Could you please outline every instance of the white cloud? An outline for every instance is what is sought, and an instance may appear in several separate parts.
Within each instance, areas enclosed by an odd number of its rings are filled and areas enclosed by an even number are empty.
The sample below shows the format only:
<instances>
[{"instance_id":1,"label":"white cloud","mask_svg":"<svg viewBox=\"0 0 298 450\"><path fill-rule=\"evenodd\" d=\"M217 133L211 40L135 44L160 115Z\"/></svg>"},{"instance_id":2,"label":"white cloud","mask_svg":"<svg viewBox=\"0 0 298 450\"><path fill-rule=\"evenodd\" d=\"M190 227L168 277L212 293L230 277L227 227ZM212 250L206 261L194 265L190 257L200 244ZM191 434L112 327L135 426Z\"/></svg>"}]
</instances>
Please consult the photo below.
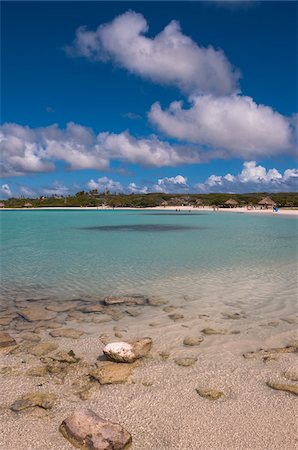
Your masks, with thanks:
<instances>
[{"instance_id":1,"label":"white cloud","mask_svg":"<svg viewBox=\"0 0 298 450\"><path fill-rule=\"evenodd\" d=\"M110 160L116 160L126 163L131 163L151 167L176 166L180 164L188 164L200 162L201 158L199 151L196 149L174 146L153 136L138 139L125 132L117 134L104 132L97 135L90 129L74 123L68 123L65 129L61 129L56 125L43 128L33 129L15 124L5 124L0 127L0 150L2 155L1 176L16 176L31 173L46 172L55 170L55 162L64 161L68 170L94 169L105 171L110 170Z\"/></svg>"},{"instance_id":2,"label":"white cloud","mask_svg":"<svg viewBox=\"0 0 298 450\"><path fill-rule=\"evenodd\" d=\"M163 132L172 137L181 140L211 147L223 151L223 156L252 157L261 155L268 156L291 151L293 138L291 120L274 111L270 107L256 104L251 97L236 95L218 98L211 95L207 96L195 96L190 99L192 105L187 109L183 108L182 102L172 102L167 110L163 110L158 102L151 107L149 114L150 120Z\"/></svg>"},{"instance_id":3,"label":"white cloud","mask_svg":"<svg viewBox=\"0 0 298 450\"><path fill-rule=\"evenodd\" d=\"M145 194L148 192L148 188L149 187L145 186L140 187L135 184L137 183L131 182L128 186L128 191L132 193L141 194Z\"/></svg>"},{"instance_id":4,"label":"white cloud","mask_svg":"<svg viewBox=\"0 0 298 450\"><path fill-rule=\"evenodd\" d=\"M187 178L181 175L178 175L174 177L167 177L159 179L158 179L157 183L153 185L152 189L156 192L174 193L177 192L188 191L189 187L187 183Z\"/></svg>"},{"instance_id":5,"label":"white cloud","mask_svg":"<svg viewBox=\"0 0 298 450\"><path fill-rule=\"evenodd\" d=\"M12 197L12 192L8 184L3 184L0 189L1 194L8 198L11 197Z\"/></svg>"},{"instance_id":6,"label":"white cloud","mask_svg":"<svg viewBox=\"0 0 298 450\"><path fill-rule=\"evenodd\" d=\"M247 161L249 162L244 162L242 171L238 174L234 175L228 174L224 176L210 175L204 183L199 183L194 186L197 191L202 192L230 192L241 193L267 191L268 192L278 192L297 191L298 185L298 169L286 169L282 175L277 169L273 168L268 170L264 167L260 165L257 165L255 161Z\"/></svg>"},{"instance_id":7,"label":"white cloud","mask_svg":"<svg viewBox=\"0 0 298 450\"><path fill-rule=\"evenodd\" d=\"M112 180L105 176L104 176L95 181L92 178L87 184L88 188L91 190L96 189L100 192L108 191L113 192L121 192L123 191L123 187L120 182Z\"/></svg>"},{"instance_id":8,"label":"white cloud","mask_svg":"<svg viewBox=\"0 0 298 450\"><path fill-rule=\"evenodd\" d=\"M157 83L173 85L188 93L198 92L219 95L229 94L236 91L239 77L239 73L228 60L222 50L215 49L211 46L206 48L198 45L189 37L182 33L179 22L173 20L158 34L153 39L145 36L149 29L148 24L144 16L133 11L129 11L115 18L112 22L100 25L96 31L88 31L84 26L77 29L75 39L71 45L64 48L70 56L81 56L91 60L105 61L109 60L133 73Z\"/></svg>"}]
</instances>

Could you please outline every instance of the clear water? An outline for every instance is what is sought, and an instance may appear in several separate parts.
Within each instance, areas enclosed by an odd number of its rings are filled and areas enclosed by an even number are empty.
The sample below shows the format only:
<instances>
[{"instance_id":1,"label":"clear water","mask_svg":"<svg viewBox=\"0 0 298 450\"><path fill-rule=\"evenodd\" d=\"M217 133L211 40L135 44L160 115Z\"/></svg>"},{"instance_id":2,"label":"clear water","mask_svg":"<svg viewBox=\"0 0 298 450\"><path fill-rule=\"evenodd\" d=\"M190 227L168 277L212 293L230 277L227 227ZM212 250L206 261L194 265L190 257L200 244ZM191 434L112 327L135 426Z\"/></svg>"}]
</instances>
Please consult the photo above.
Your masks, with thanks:
<instances>
[{"instance_id":1,"label":"clear water","mask_svg":"<svg viewBox=\"0 0 298 450\"><path fill-rule=\"evenodd\" d=\"M5 211L0 212L1 228L1 270L2 292L5 298L20 296L52 296L59 298L86 296L101 297L108 294L127 293L157 294L173 299L186 296L211 303L236 299L257 306L269 306L274 298L276 308L278 302L296 302L297 232L297 221L295 217L230 213L198 212L184 213L149 211L53 210Z\"/></svg>"}]
</instances>

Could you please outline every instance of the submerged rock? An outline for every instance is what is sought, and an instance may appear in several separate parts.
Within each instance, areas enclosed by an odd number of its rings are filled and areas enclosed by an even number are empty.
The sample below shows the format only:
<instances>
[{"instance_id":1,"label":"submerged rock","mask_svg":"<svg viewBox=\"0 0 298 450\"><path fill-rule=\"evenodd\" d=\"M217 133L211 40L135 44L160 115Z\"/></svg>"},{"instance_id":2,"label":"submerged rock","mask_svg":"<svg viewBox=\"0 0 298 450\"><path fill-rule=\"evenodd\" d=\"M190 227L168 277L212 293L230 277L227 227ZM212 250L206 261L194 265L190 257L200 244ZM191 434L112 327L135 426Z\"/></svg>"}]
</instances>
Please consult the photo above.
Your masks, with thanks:
<instances>
[{"instance_id":1,"label":"submerged rock","mask_svg":"<svg viewBox=\"0 0 298 450\"><path fill-rule=\"evenodd\" d=\"M221 391L217 391L219 390L212 389L196 388L196 392L202 397L206 398L210 400L216 400L224 396L224 393Z\"/></svg>"},{"instance_id":2,"label":"submerged rock","mask_svg":"<svg viewBox=\"0 0 298 450\"><path fill-rule=\"evenodd\" d=\"M57 398L56 396L52 394L42 393L30 393L23 396L18 400L11 405L11 410L16 412L21 411L25 409L36 407L40 407L44 409L48 409L52 408Z\"/></svg>"},{"instance_id":3,"label":"submerged rock","mask_svg":"<svg viewBox=\"0 0 298 450\"><path fill-rule=\"evenodd\" d=\"M197 361L197 358L191 357L181 357L183 358L178 358L174 359L174 361L177 365L186 367L191 366Z\"/></svg>"},{"instance_id":4,"label":"submerged rock","mask_svg":"<svg viewBox=\"0 0 298 450\"><path fill-rule=\"evenodd\" d=\"M115 384L122 383L126 382L128 378L131 374L133 370L133 366L123 363L115 363L111 362L109 363L103 364L99 366L94 370L90 371L89 375L97 380L101 384Z\"/></svg>"},{"instance_id":5,"label":"submerged rock","mask_svg":"<svg viewBox=\"0 0 298 450\"><path fill-rule=\"evenodd\" d=\"M55 338L57 337L61 337L73 339L77 339L84 334L86 334L83 332L73 328L60 328L62 329L57 329L50 331L50 335Z\"/></svg>"},{"instance_id":6,"label":"submerged rock","mask_svg":"<svg viewBox=\"0 0 298 450\"><path fill-rule=\"evenodd\" d=\"M204 338L200 336L198 337L188 336L184 338L183 343L184 345L189 346L195 346L199 345L203 342Z\"/></svg>"},{"instance_id":7,"label":"submerged rock","mask_svg":"<svg viewBox=\"0 0 298 450\"><path fill-rule=\"evenodd\" d=\"M13 346L17 345L17 344L14 338L9 335L11 334L4 332L2 333L0 333L0 348L12 347Z\"/></svg>"},{"instance_id":8,"label":"submerged rock","mask_svg":"<svg viewBox=\"0 0 298 450\"><path fill-rule=\"evenodd\" d=\"M167 301L162 299L158 297L153 296L148 299L148 304L151 306L160 306L164 305L168 303Z\"/></svg>"},{"instance_id":9,"label":"submerged rock","mask_svg":"<svg viewBox=\"0 0 298 450\"><path fill-rule=\"evenodd\" d=\"M43 342L44 343L40 343L28 349L28 353L29 353L35 356L43 356L47 354L56 350L57 350L58 346L58 345L53 343Z\"/></svg>"},{"instance_id":10,"label":"submerged rock","mask_svg":"<svg viewBox=\"0 0 298 450\"><path fill-rule=\"evenodd\" d=\"M78 308L77 309L82 312L88 314L88 313L92 313L103 312L104 311L104 307L101 305L95 304L97 305L90 305L82 306Z\"/></svg>"},{"instance_id":11,"label":"submerged rock","mask_svg":"<svg viewBox=\"0 0 298 450\"><path fill-rule=\"evenodd\" d=\"M30 369L25 373L30 376L43 377L47 375L48 373L47 367L43 365L44 366L37 366Z\"/></svg>"},{"instance_id":12,"label":"submerged rock","mask_svg":"<svg viewBox=\"0 0 298 450\"><path fill-rule=\"evenodd\" d=\"M291 393L295 395L298 395L298 385L285 384L281 383L276 383L269 382L265 383L271 388L276 390L280 390L285 391Z\"/></svg>"},{"instance_id":13,"label":"submerged rock","mask_svg":"<svg viewBox=\"0 0 298 450\"><path fill-rule=\"evenodd\" d=\"M145 296L139 295L126 295L122 296L109 296L105 297L104 301L106 305L120 304L135 305L143 305L145 304L147 299Z\"/></svg>"},{"instance_id":14,"label":"submerged rock","mask_svg":"<svg viewBox=\"0 0 298 450\"><path fill-rule=\"evenodd\" d=\"M55 304L51 304L46 306L46 309L51 311L58 312L64 312L68 311L77 307L77 302L65 302L67 303L63 303L59 304L60 303Z\"/></svg>"},{"instance_id":15,"label":"submerged rock","mask_svg":"<svg viewBox=\"0 0 298 450\"><path fill-rule=\"evenodd\" d=\"M175 314L171 314L168 316L171 320L175 321L175 322L184 318L184 315L179 313L173 313Z\"/></svg>"},{"instance_id":16,"label":"submerged rock","mask_svg":"<svg viewBox=\"0 0 298 450\"><path fill-rule=\"evenodd\" d=\"M226 331L224 330L219 329L217 330L210 328L204 328L204 329L200 331L206 335L222 335L226 333Z\"/></svg>"},{"instance_id":17,"label":"submerged rock","mask_svg":"<svg viewBox=\"0 0 298 450\"><path fill-rule=\"evenodd\" d=\"M132 363L138 359L143 357L148 354L152 346L152 339L148 337L144 338L138 339L130 343L128 342L116 342L110 343L105 346L103 350L104 354L110 359L117 362L121 362Z\"/></svg>"},{"instance_id":18,"label":"submerged rock","mask_svg":"<svg viewBox=\"0 0 298 450\"><path fill-rule=\"evenodd\" d=\"M260 357L264 358L269 356L273 356L277 354L290 353L296 353L298 350L296 346L286 346L286 347L267 349L268 350L261 349L256 351L248 352L243 354L243 357L249 359L249 358Z\"/></svg>"},{"instance_id":19,"label":"submerged rock","mask_svg":"<svg viewBox=\"0 0 298 450\"><path fill-rule=\"evenodd\" d=\"M18 309L18 314L24 318L26 320L30 322L39 321L45 321L53 319L57 316L57 313L53 311L50 311L44 308L40 307L33 307L31 308L27 308L19 310Z\"/></svg>"},{"instance_id":20,"label":"submerged rock","mask_svg":"<svg viewBox=\"0 0 298 450\"><path fill-rule=\"evenodd\" d=\"M76 356L72 349L68 352L62 351L50 357L45 358L44 360L46 360L45 362L53 361L70 364L78 363L80 360L80 358Z\"/></svg>"},{"instance_id":21,"label":"submerged rock","mask_svg":"<svg viewBox=\"0 0 298 450\"><path fill-rule=\"evenodd\" d=\"M37 334L32 332L27 332L29 333L21 334L22 341L23 340L37 343L41 341L41 337Z\"/></svg>"},{"instance_id":22,"label":"submerged rock","mask_svg":"<svg viewBox=\"0 0 298 450\"><path fill-rule=\"evenodd\" d=\"M122 450L128 447L132 440L131 434L119 424L105 420L89 409L82 409L76 411L64 420L60 426L59 429L63 436L73 445L83 450Z\"/></svg>"}]
</instances>

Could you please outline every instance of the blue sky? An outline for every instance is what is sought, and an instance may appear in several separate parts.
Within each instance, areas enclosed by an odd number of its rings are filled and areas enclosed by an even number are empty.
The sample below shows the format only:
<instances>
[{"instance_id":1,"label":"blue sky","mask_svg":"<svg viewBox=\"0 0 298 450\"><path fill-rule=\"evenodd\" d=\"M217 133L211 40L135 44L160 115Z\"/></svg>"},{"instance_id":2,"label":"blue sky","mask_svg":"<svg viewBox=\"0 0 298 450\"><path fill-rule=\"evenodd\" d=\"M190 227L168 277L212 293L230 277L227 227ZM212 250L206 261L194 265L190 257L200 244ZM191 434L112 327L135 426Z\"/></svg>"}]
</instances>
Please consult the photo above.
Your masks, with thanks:
<instances>
[{"instance_id":1,"label":"blue sky","mask_svg":"<svg viewBox=\"0 0 298 450\"><path fill-rule=\"evenodd\" d=\"M285 191L297 189L296 150L297 97L296 92L296 2L218 2L24 2L2 2L2 80L1 143L2 163L1 196L68 194L78 190L94 188L130 192L213 192Z\"/></svg>"}]
</instances>

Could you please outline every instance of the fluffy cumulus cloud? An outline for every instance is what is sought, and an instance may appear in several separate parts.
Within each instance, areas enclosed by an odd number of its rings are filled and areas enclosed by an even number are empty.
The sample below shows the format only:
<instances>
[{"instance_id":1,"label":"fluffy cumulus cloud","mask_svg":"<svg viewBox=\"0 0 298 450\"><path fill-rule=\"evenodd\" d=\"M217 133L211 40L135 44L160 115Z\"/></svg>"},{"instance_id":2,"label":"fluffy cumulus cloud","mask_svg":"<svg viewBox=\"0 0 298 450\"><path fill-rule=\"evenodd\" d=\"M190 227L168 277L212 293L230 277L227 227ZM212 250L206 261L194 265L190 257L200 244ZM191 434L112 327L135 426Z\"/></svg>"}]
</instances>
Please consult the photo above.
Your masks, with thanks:
<instances>
[{"instance_id":1,"label":"fluffy cumulus cloud","mask_svg":"<svg viewBox=\"0 0 298 450\"><path fill-rule=\"evenodd\" d=\"M156 192L173 193L180 192L184 192L189 190L189 187L187 183L187 178L181 175L178 175L174 177L167 177L159 179L158 179L157 183L153 185L152 190Z\"/></svg>"},{"instance_id":2,"label":"fluffy cumulus cloud","mask_svg":"<svg viewBox=\"0 0 298 450\"><path fill-rule=\"evenodd\" d=\"M10 186L7 184L2 184L0 189L0 193L6 198L12 197L12 192Z\"/></svg>"},{"instance_id":3,"label":"fluffy cumulus cloud","mask_svg":"<svg viewBox=\"0 0 298 450\"><path fill-rule=\"evenodd\" d=\"M65 129L61 129L56 125L43 128L33 129L15 124L5 124L0 127L0 149L2 157L1 166L1 176L16 176L28 173L46 172L55 170L55 161L64 161L68 170L93 169L107 171L110 167L110 161L115 160L126 163L138 164L149 167L176 166L180 164L188 164L200 162L201 156L197 149L174 146L153 136L141 139L136 139L127 132L117 134L104 132L97 135L90 129L74 123L68 123Z\"/></svg>"},{"instance_id":4,"label":"fluffy cumulus cloud","mask_svg":"<svg viewBox=\"0 0 298 450\"><path fill-rule=\"evenodd\" d=\"M148 187L146 186L138 186L136 183L132 182L128 184L128 192L136 194L144 194L148 193Z\"/></svg>"},{"instance_id":5,"label":"fluffy cumulus cloud","mask_svg":"<svg viewBox=\"0 0 298 450\"><path fill-rule=\"evenodd\" d=\"M121 192L124 190L122 185L119 181L115 181L105 176L99 178L96 181L92 179L87 183L88 188L91 190L97 189L100 193L101 192L109 191L113 193L116 192Z\"/></svg>"},{"instance_id":6,"label":"fluffy cumulus cloud","mask_svg":"<svg viewBox=\"0 0 298 450\"><path fill-rule=\"evenodd\" d=\"M270 107L256 104L251 97L237 95L218 97L209 95L205 96L192 96L191 105L188 109L184 108L182 102L172 102L167 110L163 110L158 102L154 104L149 113L149 118L159 129L170 137L210 147L221 151L224 157L234 156L246 158L274 155L280 153L293 151L293 144L294 138L291 120L276 112Z\"/></svg>"},{"instance_id":7,"label":"fluffy cumulus cloud","mask_svg":"<svg viewBox=\"0 0 298 450\"><path fill-rule=\"evenodd\" d=\"M203 183L199 183L194 186L196 191L203 192L232 192L239 193L265 191L270 192L278 192L297 191L298 187L298 169L286 169L283 174L274 168L268 170L264 167L260 165L257 165L255 161L247 161L249 162L244 162L242 171L239 174L233 175L229 173L223 176L212 175Z\"/></svg>"},{"instance_id":8,"label":"fluffy cumulus cloud","mask_svg":"<svg viewBox=\"0 0 298 450\"><path fill-rule=\"evenodd\" d=\"M124 68L133 73L157 83L173 85L188 93L212 93L216 95L230 94L238 89L239 72L229 62L222 50L215 49L211 46L206 48L198 45L189 37L182 33L179 22L173 20L158 34L153 39L145 36L149 29L148 23L142 14L129 11L115 18L112 22L100 25L95 31L89 31L84 26L77 29L75 39L71 45L64 48L70 56L81 56L90 60L105 61L110 60L117 65Z\"/></svg>"}]
</instances>

